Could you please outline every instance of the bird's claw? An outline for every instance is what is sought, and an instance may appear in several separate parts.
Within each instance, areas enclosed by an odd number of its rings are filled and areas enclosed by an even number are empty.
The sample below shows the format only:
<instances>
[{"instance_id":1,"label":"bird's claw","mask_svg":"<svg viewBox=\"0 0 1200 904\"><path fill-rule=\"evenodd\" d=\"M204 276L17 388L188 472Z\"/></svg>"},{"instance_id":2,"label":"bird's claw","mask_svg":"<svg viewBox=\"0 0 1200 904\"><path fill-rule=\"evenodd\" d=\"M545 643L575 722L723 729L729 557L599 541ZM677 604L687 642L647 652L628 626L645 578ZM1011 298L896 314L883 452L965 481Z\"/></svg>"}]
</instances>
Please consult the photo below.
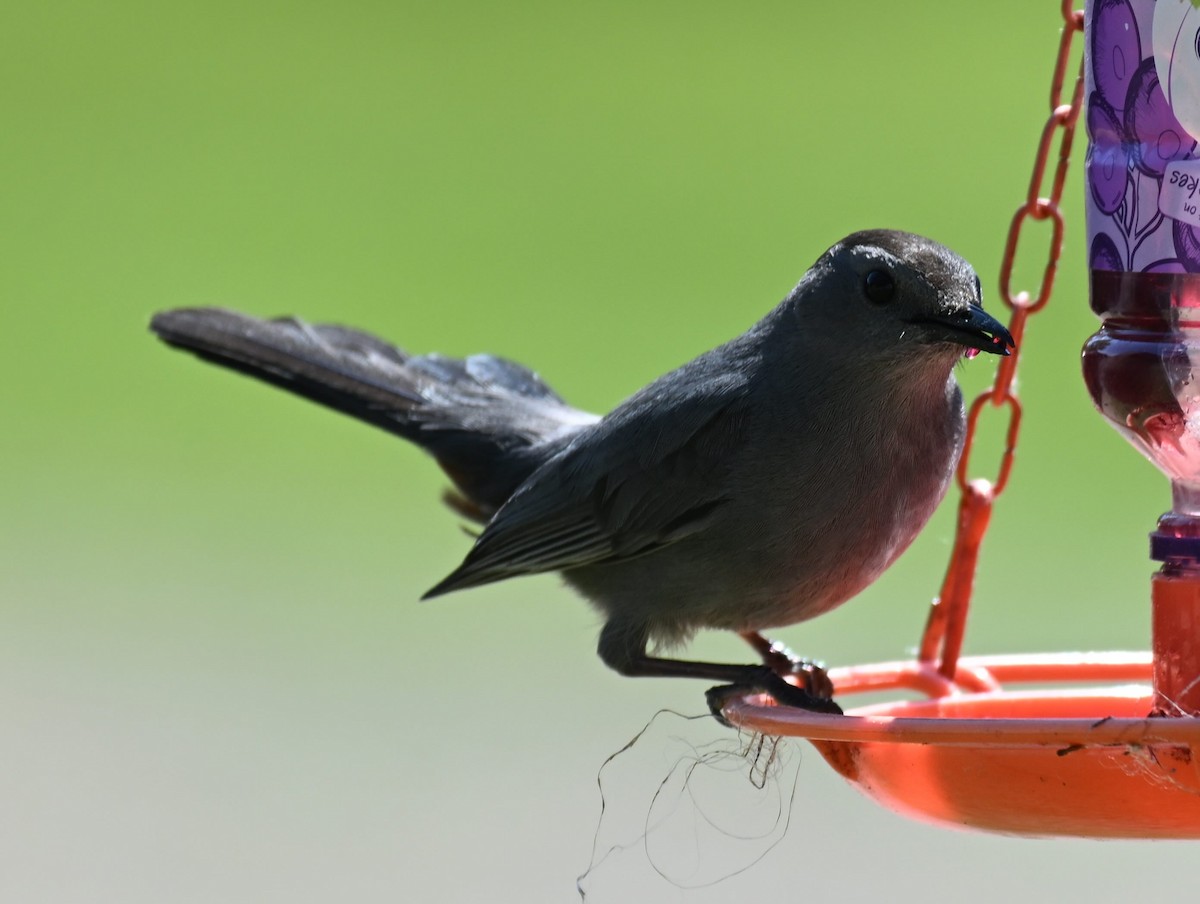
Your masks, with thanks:
<instances>
[{"instance_id":1,"label":"bird's claw","mask_svg":"<svg viewBox=\"0 0 1200 904\"><path fill-rule=\"evenodd\" d=\"M785 645L775 641L762 656L765 665L778 675L785 677L792 676L800 678L809 694L817 698L830 699L834 693L834 686L823 664L819 661L797 656Z\"/></svg>"}]
</instances>

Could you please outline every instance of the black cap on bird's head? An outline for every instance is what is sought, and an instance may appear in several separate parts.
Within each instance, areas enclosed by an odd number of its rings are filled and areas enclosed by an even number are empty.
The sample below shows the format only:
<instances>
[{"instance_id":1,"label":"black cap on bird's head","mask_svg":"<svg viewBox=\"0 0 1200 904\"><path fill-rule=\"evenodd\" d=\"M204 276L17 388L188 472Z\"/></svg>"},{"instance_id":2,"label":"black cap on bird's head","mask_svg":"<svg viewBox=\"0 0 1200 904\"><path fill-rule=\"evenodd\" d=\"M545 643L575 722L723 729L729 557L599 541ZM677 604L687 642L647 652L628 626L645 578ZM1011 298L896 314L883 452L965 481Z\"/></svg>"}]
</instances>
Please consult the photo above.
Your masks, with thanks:
<instances>
[{"instance_id":1,"label":"black cap on bird's head","mask_svg":"<svg viewBox=\"0 0 1200 904\"><path fill-rule=\"evenodd\" d=\"M825 319L838 325L824 327L843 338L852 334L856 343L881 353L931 346L942 347L950 359L983 351L1006 356L1015 345L1009 331L982 308L980 280L969 263L943 245L918 235L890 230L870 230L852 234L832 247L818 260L792 296L803 319Z\"/></svg>"}]
</instances>

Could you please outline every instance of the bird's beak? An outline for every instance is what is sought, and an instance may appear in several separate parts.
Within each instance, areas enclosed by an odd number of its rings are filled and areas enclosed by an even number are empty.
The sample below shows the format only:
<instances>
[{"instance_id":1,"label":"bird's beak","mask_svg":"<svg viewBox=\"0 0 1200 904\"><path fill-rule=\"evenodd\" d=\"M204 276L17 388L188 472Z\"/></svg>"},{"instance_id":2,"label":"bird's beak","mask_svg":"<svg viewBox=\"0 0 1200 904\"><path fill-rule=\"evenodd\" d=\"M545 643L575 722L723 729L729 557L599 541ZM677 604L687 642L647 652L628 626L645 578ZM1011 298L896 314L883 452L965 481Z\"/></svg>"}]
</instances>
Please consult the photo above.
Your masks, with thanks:
<instances>
[{"instance_id":1,"label":"bird's beak","mask_svg":"<svg viewBox=\"0 0 1200 904\"><path fill-rule=\"evenodd\" d=\"M977 305L972 304L966 308L956 311L920 317L914 320L935 340L958 343L968 348L1004 356L1009 355L1015 344L1010 333L1003 325Z\"/></svg>"}]
</instances>

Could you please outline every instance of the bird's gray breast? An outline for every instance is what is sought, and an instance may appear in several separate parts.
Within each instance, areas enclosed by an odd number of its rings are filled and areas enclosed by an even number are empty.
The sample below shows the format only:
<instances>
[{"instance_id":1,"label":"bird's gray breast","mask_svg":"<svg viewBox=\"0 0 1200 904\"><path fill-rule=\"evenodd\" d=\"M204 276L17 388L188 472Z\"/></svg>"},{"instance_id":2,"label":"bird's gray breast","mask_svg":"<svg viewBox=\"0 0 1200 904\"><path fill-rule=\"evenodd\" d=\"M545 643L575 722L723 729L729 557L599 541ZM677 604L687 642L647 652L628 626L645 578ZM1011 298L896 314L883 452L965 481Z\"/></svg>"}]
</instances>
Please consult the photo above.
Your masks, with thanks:
<instances>
[{"instance_id":1,"label":"bird's gray breast","mask_svg":"<svg viewBox=\"0 0 1200 904\"><path fill-rule=\"evenodd\" d=\"M913 541L943 498L961 450L963 423L962 397L953 379L929 391L879 392L874 399L859 392L853 404L807 405L810 420L792 425L789 432L785 417L752 426L760 435L746 445L721 531L709 533L707 540L722 537L728 548L708 550L712 563L709 585L717 592L741 593L740 605L727 609L735 623L714 626L756 631L806 620L840 605L874 581Z\"/></svg>"}]
</instances>

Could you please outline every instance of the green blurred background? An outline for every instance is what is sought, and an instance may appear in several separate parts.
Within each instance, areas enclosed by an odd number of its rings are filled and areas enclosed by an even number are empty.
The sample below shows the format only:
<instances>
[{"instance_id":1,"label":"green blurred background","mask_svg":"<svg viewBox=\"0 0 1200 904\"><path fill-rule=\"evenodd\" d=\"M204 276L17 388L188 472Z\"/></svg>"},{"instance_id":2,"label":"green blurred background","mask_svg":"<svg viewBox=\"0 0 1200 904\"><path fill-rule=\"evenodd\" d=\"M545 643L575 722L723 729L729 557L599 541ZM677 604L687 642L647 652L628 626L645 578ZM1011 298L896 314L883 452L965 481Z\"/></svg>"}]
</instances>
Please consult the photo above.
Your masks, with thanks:
<instances>
[{"instance_id":1,"label":"green blurred background","mask_svg":"<svg viewBox=\"0 0 1200 904\"><path fill-rule=\"evenodd\" d=\"M145 329L156 308L209 303L364 326L417 351L498 352L533 365L570 401L601 411L659 373L742 330L783 296L826 245L858 227L889 226L932 234L975 261L994 300L999 256L1045 116L1060 4L1048 0L995 3L239 3L11 3L0 16L4 263L1 267L3 516L0 543L0 899L12 901L564 901L587 864L599 810L596 769L661 707L702 712L699 684L620 680L593 656L597 617L552 578L525 579L418 606L418 595L457 564L468 543L436 498L444 480L428 460L390 437L160 347ZM986 545L968 643L970 652L1147 647L1147 532L1168 502L1166 483L1093 414L1078 373L1078 347L1095 326L1085 299L1080 141L1068 190L1068 242L1054 304L1031 323L1020 378L1027 411L1017 468ZM790 833L755 867L712 888L685 893L653 872L639 848L604 865L589 901L725 901L756 895L974 901L1110 899L1174 889L1182 845L1005 839L915 826L864 801L805 750ZM795 648L838 665L907 656L945 567L954 513L947 504L908 555L855 603L815 623L780 632ZM650 787L672 764L645 744L631 755ZM697 655L745 659L733 638L701 637ZM1034 229L1020 282L1034 284L1047 231ZM974 360L961 373L970 392L985 386L993 361ZM649 808L630 778L627 814ZM992 473L995 442L979 452L979 473ZM699 722L701 739L723 737L715 723Z\"/></svg>"}]
</instances>

